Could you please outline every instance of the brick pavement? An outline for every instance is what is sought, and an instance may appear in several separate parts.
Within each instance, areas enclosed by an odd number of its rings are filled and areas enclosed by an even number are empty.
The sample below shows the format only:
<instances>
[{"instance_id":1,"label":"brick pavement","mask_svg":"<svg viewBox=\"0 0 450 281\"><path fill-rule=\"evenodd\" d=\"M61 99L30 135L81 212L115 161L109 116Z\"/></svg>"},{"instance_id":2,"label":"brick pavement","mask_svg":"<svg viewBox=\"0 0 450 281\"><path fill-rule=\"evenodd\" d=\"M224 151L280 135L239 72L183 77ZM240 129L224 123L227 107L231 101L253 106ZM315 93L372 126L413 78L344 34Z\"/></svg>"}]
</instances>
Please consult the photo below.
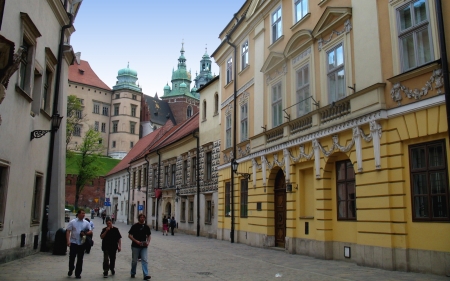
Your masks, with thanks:
<instances>
[{"instance_id":1,"label":"brick pavement","mask_svg":"<svg viewBox=\"0 0 450 281\"><path fill-rule=\"evenodd\" d=\"M281 251L251 247L247 245L175 233L175 236L163 236L161 231L153 231L149 252L149 270L153 280L275 280L303 280L307 281L326 280L362 280L366 281L385 280L450 280L446 277L416 273L398 272L358 266L353 263L338 261L328 261L300 255L291 255ZM60 280L77 280L67 276L68 266L68 256L55 256L48 253L40 253L18 260L0 265L0 281L28 280L45 281ZM102 275L102 253L100 248L101 242L99 236L102 226L101 219L95 218L94 238L95 244L89 255L85 255L82 277L83 280L142 280L143 276L140 264L138 264L136 279L130 279L131 250L130 246L131 242L127 237L129 226L122 223L115 224L120 230L123 237L122 244L122 252L117 254L116 275L105 279Z\"/></svg>"}]
</instances>

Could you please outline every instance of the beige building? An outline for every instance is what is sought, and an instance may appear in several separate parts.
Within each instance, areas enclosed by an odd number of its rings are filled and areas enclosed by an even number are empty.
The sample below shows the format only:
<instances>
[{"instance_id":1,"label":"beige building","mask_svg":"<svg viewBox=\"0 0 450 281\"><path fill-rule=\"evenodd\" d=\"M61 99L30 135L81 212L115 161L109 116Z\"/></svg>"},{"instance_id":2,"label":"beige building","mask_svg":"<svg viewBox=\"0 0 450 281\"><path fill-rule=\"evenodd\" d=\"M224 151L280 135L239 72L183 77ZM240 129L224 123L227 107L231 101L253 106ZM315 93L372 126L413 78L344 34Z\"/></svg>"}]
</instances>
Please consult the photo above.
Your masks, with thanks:
<instances>
[{"instance_id":1,"label":"beige building","mask_svg":"<svg viewBox=\"0 0 450 281\"><path fill-rule=\"evenodd\" d=\"M221 88L221 165L219 169L219 189L218 238L261 247L277 247L295 253L326 259L348 260L357 264L395 270L426 272L444 275L448 273L450 246L448 238L450 215L448 136L448 62L443 43L449 38L447 19L438 16L450 14L449 1L419 0L390 0L372 1L350 0L281 0L275 1L247 0L219 35L222 42L212 55L220 66ZM238 164L237 173L233 173L231 164Z\"/></svg>"},{"instance_id":2,"label":"beige building","mask_svg":"<svg viewBox=\"0 0 450 281\"><path fill-rule=\"evenodd\" d=\"M68 91L68 69L74 57L70 44L70 36L75 30L72 24L82 1L40 0L32 1L17 0L0 2L0 46L1 50L0 75L0 112L1 116L0 135L0 262L5 262L34 253L39 249L46 251L57 230L64 226L65 127L64 121L59 127L52 124L52 118L55 122L61 117L65 117Z\"/></svg>"},{"instance_id":3,"label":"beige building","mask_svg":"<svg viewBox=\"0 0 450 281\"><path fill-rule=\"evenodd\" d=\"M119 70L116 85L111 89L97 76L90 66L88 62L80 59L81 54L77 53L76 62L70 67L69 78L69 94L77 96L81 101L84 109L76 114L83 118L84 122L75 128L70 142L68 146L71 149L76 149L76 146L81 143L85 132L91 127L102 134L102 141L105 146L105 155L118 159L122 159L139 140L140 128L141 103L143 98L143 94L141 88L136 84L137 78L137 72L129 67Z\"/></svg>"}]
</instances>

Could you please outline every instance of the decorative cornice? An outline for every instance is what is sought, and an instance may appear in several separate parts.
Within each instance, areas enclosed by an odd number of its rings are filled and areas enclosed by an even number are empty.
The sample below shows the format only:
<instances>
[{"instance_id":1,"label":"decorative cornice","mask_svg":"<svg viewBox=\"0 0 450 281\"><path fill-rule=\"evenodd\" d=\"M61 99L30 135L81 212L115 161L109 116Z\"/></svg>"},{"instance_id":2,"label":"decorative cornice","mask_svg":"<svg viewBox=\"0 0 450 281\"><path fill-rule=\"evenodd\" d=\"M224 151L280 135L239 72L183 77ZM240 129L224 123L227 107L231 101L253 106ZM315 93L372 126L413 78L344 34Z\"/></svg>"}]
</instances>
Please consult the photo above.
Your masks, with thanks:
<instances>
[{"instance_id":1,"label":"decorative cornice","mask_svg":"<svg viewBox=\"0 0 450 281\"><path fill-rule=\"evenodd\" d=\"M239 105L241 106L247 103L248 103L249 97L250 94L247 92L246 92L240 97L239 101Z\"/></svg>"},{"instance_id":2,"label":"decorative cornice","mask_svg":"<svg viewBox=\"0 0 450 281\"><path fill-rule=\"evenodd\" d=\"M284 63L281 68L277 69L273 74L274 74L273 76L268 74L266 76L266 84L269 85L271 81L277 78L282 75L286 75L287 73L287 65L288 64Z\"/></svg>"},{"instance_id":3,"label":"decorative cornice","mask_svg":"<svg viewBox=\"0 0 450 281\"><path fill-rule=\"evenodd\" d=\"M238 99L239 97L239 96L251 86L254 84L254 78L253 78L250 80L239 89L236 95ZM234 96L232 95L226 99L222 104L221 102L221 109L222 109L228 105L232 101Z\"/></svg>"},{"instance_id":4,"label":"decorative cornice","mask_svg":"<svg viewBox=\"0 0 450 281\"><path fill-rule=\"evenodd\" d=\"M291 63L293 64L291 65L294 65L304 58L305 57L310 55L311 53L311 48L309 48L307 49L294 58L293 58Z\"/></svg>"},{"instance_id":5,"label":"decorative cornice","mask_svg":"<svg viewBox=\"0 0 450 281\"><path fill-rule=\"evenodd\" d=\"M334 34L336 34L336 36L338 36L344 33L348 33L351 31L352 27L350 19L347 19L344 24L344 29L341 31L337 31L333 30L331 33L329 38L328 39L324 39L320 38L318 41L318 50L321 51L324 46L331 41Z\"/></svg>"},{"instance_id":6,"label":"decorative cornice","mask_svg":"<svg viewBox=\"0 0 450 281\"><path fill-rule=\"evenodd\" d=\"M437 94L442 94L441 89L443 86L443 73L442 69L433 70L433 74L430 78L420 90L416 88L412 90L406 87L400 83L395 83L392 88L390 94L391 92L391 97L398 105L402 105L401 104L402 97L401 92L402 90L407 98L411 99L413 98L417 100L423 96L427 95L429 91L433 90L432 82L436 83L435 84L435 89L437 90Z\"/></svg>"}]
</instances>

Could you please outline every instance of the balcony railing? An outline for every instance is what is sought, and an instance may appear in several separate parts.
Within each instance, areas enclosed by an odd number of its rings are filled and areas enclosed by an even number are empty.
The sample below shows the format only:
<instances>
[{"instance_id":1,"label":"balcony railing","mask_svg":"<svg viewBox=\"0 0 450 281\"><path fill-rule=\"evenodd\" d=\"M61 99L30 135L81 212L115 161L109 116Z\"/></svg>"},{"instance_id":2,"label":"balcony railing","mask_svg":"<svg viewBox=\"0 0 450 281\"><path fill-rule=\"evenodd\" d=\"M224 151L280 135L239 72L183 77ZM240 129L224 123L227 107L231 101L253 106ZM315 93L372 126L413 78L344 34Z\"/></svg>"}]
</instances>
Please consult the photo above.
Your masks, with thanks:
<instances>
[{"instance_id":1,"label":"balcony railing","mask_svg":"<svg viewBox=\"0 0 450 281\"><path fill-rule=\"evenodd\" d=\"M347 98L340 101L334 102L331 104L321 109L320 110L320 119L321 123L324 123L331 120L336 119L349 114L351 113L350 99Z\"/></svg>"},{"instance_id":2,"label":"balcony railing","mask_svg":"<svg viewBox=\"0 0 450 281\"><path fill-rule=\"evenodd\" d=\"M266 134L267 142L271 142L276 140L282 138L283 136L284 129L282 125L271 130L266 132Z\"/></svg>"}]
</instances>

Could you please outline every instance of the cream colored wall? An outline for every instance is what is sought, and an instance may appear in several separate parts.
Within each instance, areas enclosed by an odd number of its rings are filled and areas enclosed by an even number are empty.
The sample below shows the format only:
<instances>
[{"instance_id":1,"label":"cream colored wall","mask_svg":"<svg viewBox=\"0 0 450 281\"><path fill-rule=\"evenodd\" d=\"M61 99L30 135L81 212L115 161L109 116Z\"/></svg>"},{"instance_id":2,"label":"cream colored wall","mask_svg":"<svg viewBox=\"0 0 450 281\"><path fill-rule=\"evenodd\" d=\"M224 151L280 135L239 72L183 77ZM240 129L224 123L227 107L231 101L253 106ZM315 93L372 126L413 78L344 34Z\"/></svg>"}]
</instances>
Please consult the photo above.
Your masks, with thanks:
<instances>
[{"instance_id":1,"label":"cream colored wall","mask_svg":"<svg viewBox=\"0 0 450 281\"><path fill-rule=\"evenodd\" d=\"M95 121L99 122L99 131L101 134L105 148L104 155L107 155L107 146L109 142L109 133L110 117L102 115L102 104L109 106L109 113L110 115L113 109L111 103L111 91L73 82L69 82L68 95L74 95L83 100L84 105L82 115L86 115L85 120L82 124L81 135L72 137L69 147L73 149L77 145L81 144L86 132L90 127L94 128ZM94 101L100 103L100 109L99 114L94 113ZM101 126L102 122L106 124L105 132L101 132Z\"/></svg>"},{"instance_id":2,"label":"cream colored wall","mask_svg":"<svg viewBox=\"0 0 450 281\"><path fill-rule=\"evenodd\" d=\"M31 213L36 173L42 175L41 196L37 200L42 214L44 206L44 192L47 173L50 133L40 138L30 140L30 133L34 130L47 130L51 127L50 116L42 111L37 110L32 117L32 108L40 108L42 88L37 88L29 93L33 100L25 97L14 88L19 80L19 75L17 70L10 78L5 98L0 105L0 113L2 121L0 127L0 165L6 168L7 185L3 186L6 190L5 214L2 218L3 225L0 232L0 261L10 260L36 252L33 248L33 235L38 235L41 242L41 224L31 224ZM17 49L22 43L22 22L20 13L26 13L42 35L36 40L35 51L35 60L30 62L34 66L32 76L39 64L45 72L45 48L49 48L54 55L58 55L58 45L61 27L69 21L65 18L66 22L60 22L49 4L61 4L53 1L34 1L32 6L27 0L18 0L6 2L0 35L13 42ZM54 157L50 191L52 195L50 201L49 234L52 241L56 230L64 225L64 213L63 209L64 195L65 149L64 143L66 126L63 121L55 136ZM68 87L66 80L62 80L59 91L58 111L64 116L66 111L63 102L66 98ZM61 78L67 78L68 64L63 59ZM27 234L25 248L20 248L20 238L23 233ZM52 84L52 100L55 88ZM68 34L72 33L74 29L69 29ZM62 7L59 13L64 14ZM23 154L27 156L25 162Z\"/></svg>"},{"instance_id":3,"label":"cream colored wall","mask_svg":"<svg viewBox=\"0 0 450 281\"><path fill-rule=\"evenodd\" d=\"M111 105L111 114L109 126L110 126L109 137L109 148L108 155L117 157L121 154L123 158L131 149L130 142L134 142L134 146L139 141L140 119L140 107L142 96L144 94L130 91L118 90L112 94L113 98ZM119 116L114 116L114 104L120 103L119 112ZM113 133L113 122L118 120L118 129L117 133ZM131 116L131 105L136 105L136 117ZM130 122L135 122L135 134L130 134L131 127ZM112 147L112 141L116 141L116 148ZM120 99L115 99L116 94L120 94ZM131 99L133 95L136 95L136 100Z\"/></svg>"},{"instance_id":4,"label":"cream colored wall","mask_svg":"<svg viewBox=\"0 0 450 281\"><path fill-rule=\"evenodd\" d=\"M220 80L218 79L212 83L205 88L200 94L200 110L199 129L201 142L202 144L211 142L215 141L220 138L221 125L221 117L222 113L220 109L221 92L220 85ZM214 113L215 94L217 94L219 99L218 110L217 114ZM206 119L207 120L203 120L204 113L203 110L203 103L205 100L207 104Z\"/></svg>"}]
</instances>

